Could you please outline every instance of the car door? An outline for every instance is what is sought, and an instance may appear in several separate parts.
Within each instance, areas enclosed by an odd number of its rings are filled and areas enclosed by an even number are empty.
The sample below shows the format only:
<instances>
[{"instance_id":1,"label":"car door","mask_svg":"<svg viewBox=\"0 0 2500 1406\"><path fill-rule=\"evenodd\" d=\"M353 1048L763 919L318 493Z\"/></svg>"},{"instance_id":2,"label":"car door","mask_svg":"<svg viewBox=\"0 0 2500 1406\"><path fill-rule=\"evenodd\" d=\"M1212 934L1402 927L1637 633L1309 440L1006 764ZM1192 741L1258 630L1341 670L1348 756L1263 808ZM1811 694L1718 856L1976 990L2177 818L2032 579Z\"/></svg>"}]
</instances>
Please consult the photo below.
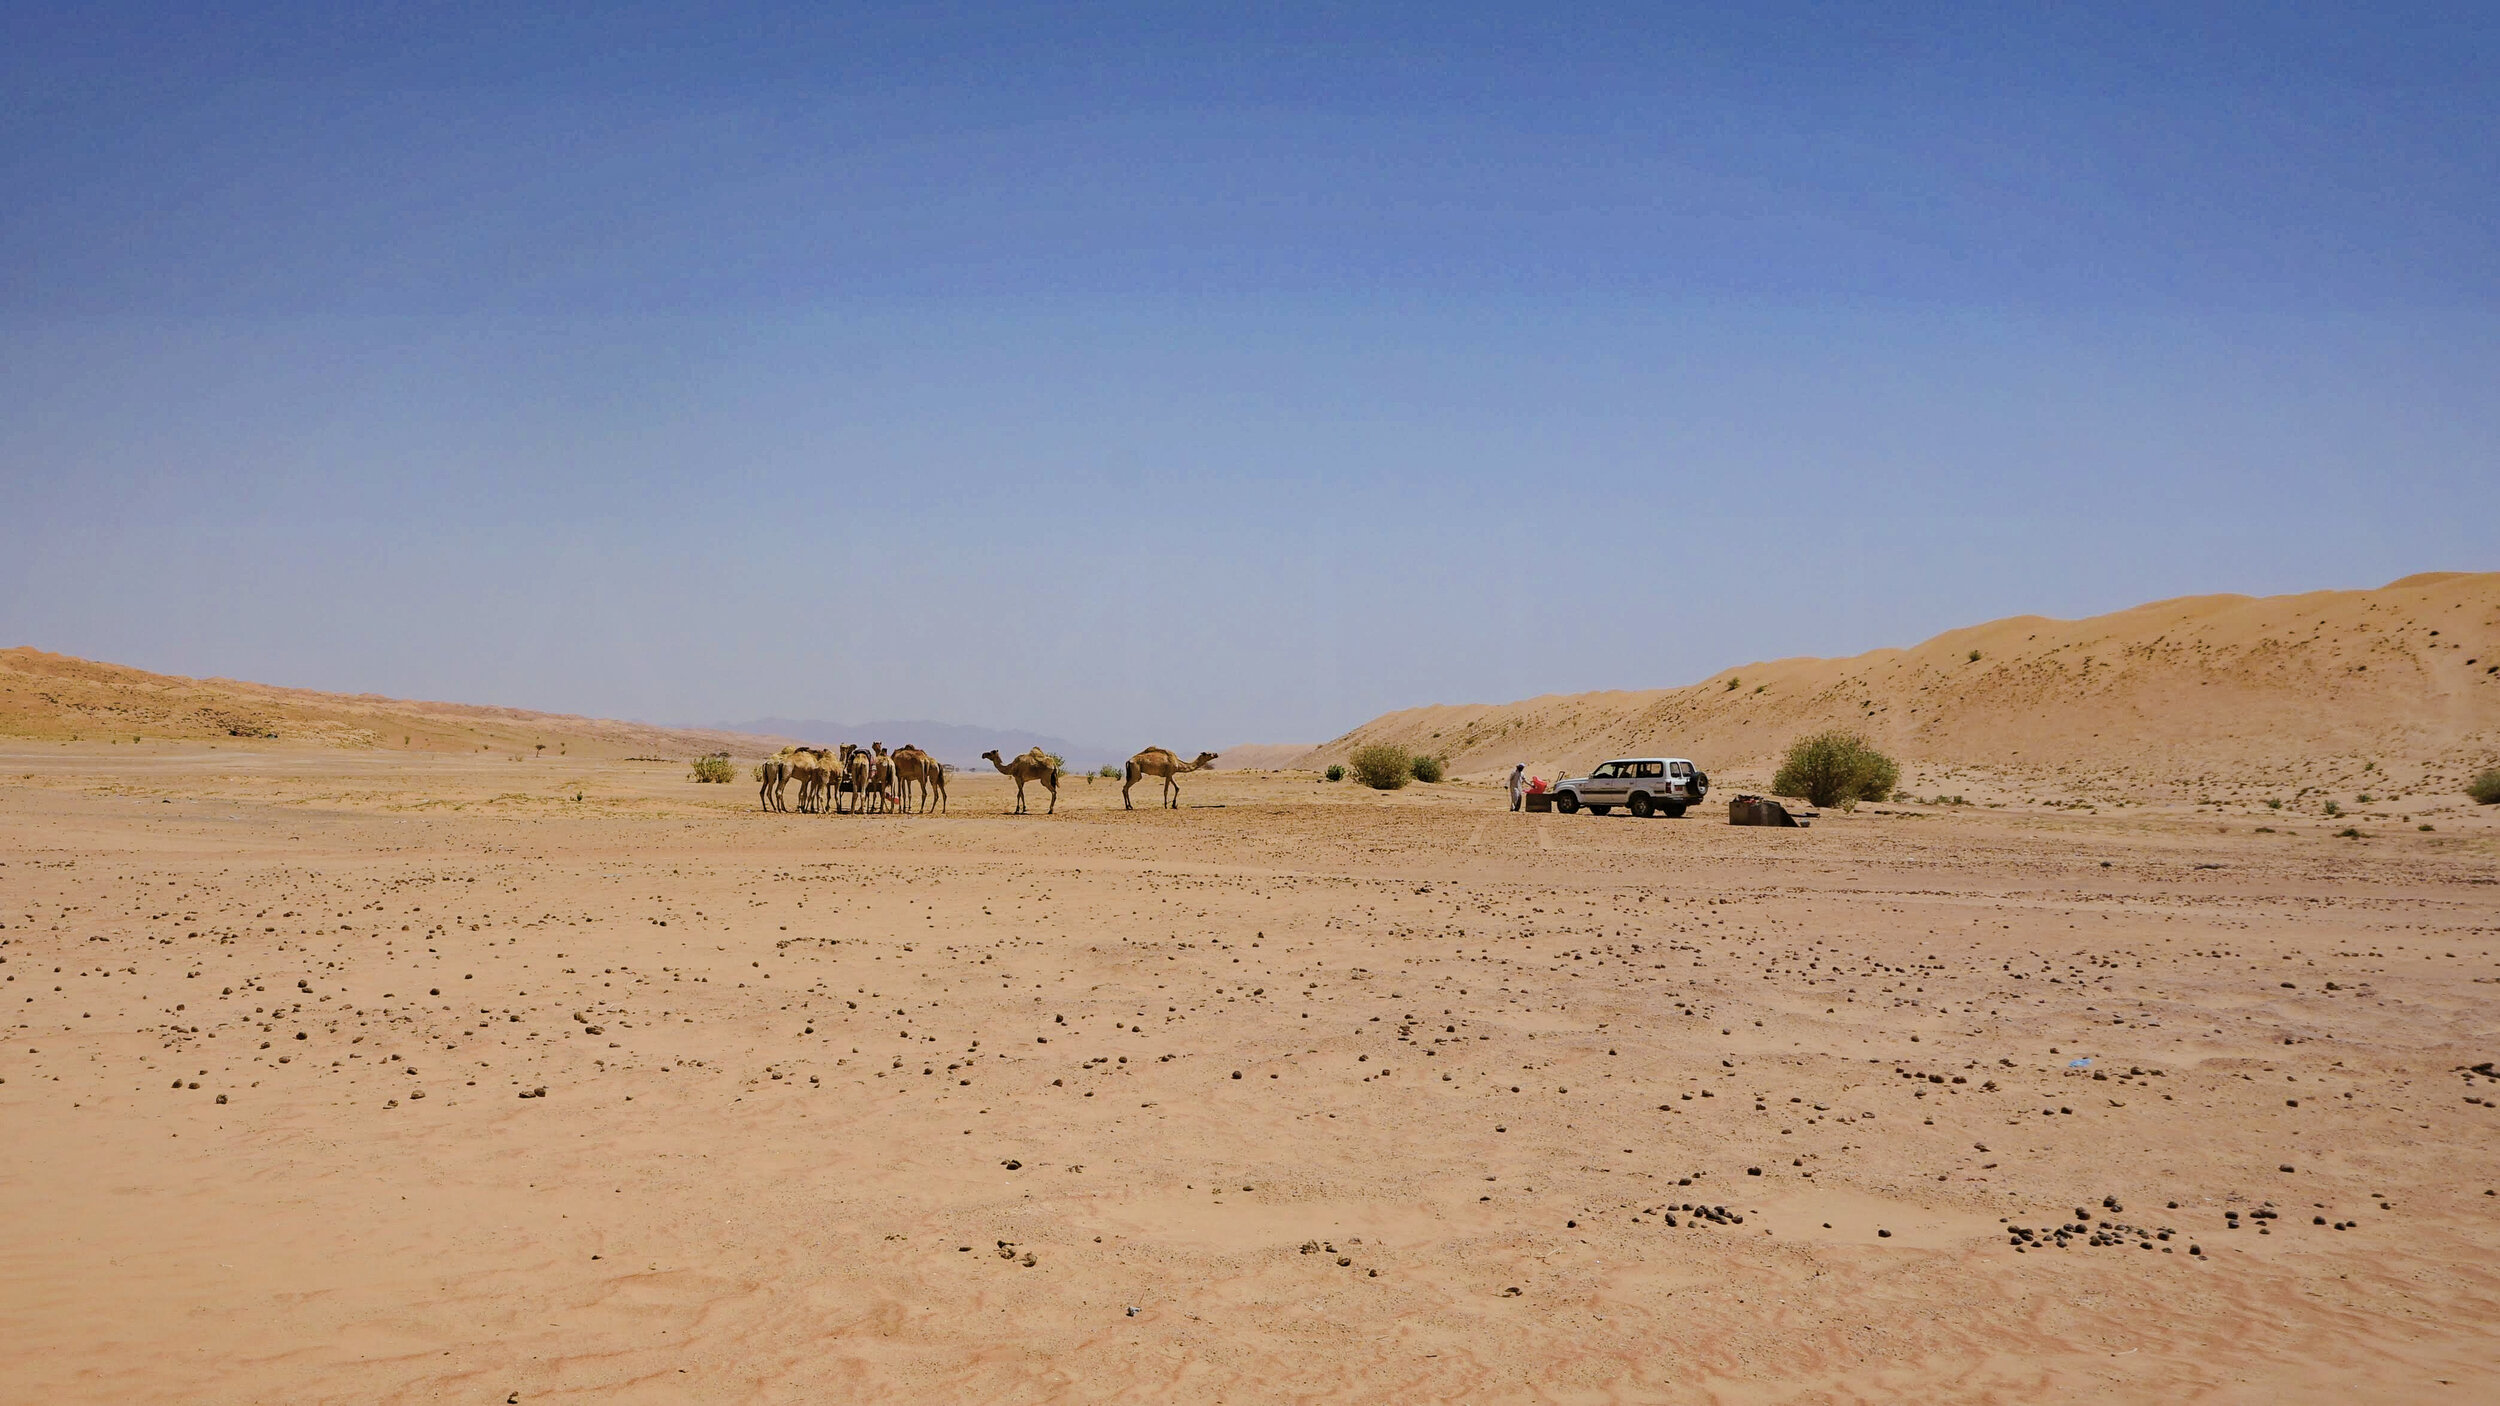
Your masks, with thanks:
<instances>
[{"instance_id":1,"label":"car door","mask_svg":"<svg viewBox=\"0 0 2500 1406\"><path fill-rule=\"evenodd\" d=\"M1679 798L1690 799L1691 781L1694 768L1691 763L1684 761L1677 761L1670 764L1671 782L1675 793Z\"/></svg>"},{"instance_id":2,"label":"car door","mask_svg":"<svg viewBox=\"0 0 2500 1406\"><path fill-rule=\"evenodd\" d=\"M1665 774L1666 768L1663 762L1655 760L1633 762L1632 767L1636 773L1627 790L1645 794L1653 802L1663 802L1671 797Z\"/></svg>"},{"instance_id":3,"label":"car door","mask_svg":"<svg viewBox=\"0 0 2500 1406\"><path fill-rule=\"evenodd\" d=\"M1592 772L1590 787L1583 797L1584 803L1604 805L1620 805L1628 796L1628 788L1624 774L1629 768L1623 762L1607 762Z\"/></svg>"}]
</instances>

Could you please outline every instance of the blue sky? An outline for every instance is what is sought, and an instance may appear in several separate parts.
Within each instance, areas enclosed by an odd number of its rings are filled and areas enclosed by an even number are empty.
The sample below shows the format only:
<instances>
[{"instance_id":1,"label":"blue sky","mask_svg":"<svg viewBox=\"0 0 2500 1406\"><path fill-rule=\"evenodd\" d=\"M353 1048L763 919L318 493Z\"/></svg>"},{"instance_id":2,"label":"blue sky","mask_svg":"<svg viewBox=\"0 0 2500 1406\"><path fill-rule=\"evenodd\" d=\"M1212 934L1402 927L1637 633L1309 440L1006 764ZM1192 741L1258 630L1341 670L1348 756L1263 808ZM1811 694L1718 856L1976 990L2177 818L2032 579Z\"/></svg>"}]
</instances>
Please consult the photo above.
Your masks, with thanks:
<instances>
[{"instance_id":1,"label":"blue sky","mask_svg":"<svg viewBox=\"0 0 2500 1406\"><path fill-rule=\"evenodd\" d=\"M2500 569L2500 13L2484 6L1899 7L886 5L871 7L229 7L13 7L0 26L0 639L186 673L653 718L918 716L1032 728L1113 746L1319 739L1396 705L1683 682L1752 658L1862 650L2009 613L2087 614L2173 594L2369 586L2420 569Z\"/></svg>"}]
</instances>

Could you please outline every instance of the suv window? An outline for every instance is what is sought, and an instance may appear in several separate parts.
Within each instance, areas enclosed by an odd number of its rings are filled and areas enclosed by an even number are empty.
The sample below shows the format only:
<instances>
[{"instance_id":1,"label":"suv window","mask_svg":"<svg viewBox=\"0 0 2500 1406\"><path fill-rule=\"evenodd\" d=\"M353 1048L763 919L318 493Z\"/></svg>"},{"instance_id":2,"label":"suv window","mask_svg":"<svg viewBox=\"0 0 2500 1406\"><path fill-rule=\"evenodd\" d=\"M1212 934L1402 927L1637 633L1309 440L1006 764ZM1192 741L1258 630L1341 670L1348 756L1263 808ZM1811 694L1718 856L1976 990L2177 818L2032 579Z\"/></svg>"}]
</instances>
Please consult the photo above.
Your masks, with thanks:
<instances>
[{"instance_id":1,"label":"suv window","mask_svg":"<svg viewBox=\"0 0 2500 1406\"><path fill-rule=\"evenodd\" d=\"M1656 778L1664 775L1664 764L1656 761L1648 761L1635 764L1637 769L1636 774L1643 778Z\"/></svg>"},{"instance_id":2,"label":"suv window","mask_svg":"<svg viewBox=\"0 0 2500 1406\"><path fill-rule=\"evenodd\" d=\"M1590 775L1590 779L1602 779L1613 778L1619 774L1619 763L1609 762L1594 768Z\"/></svg>"},{"instance_id":3,"label":"suv window","mask_svg":"<svg viewBox=\"0 0 2500 1406\"><path fill-rule=\"evenodd\" d=\"M1689 776L1694 772L1691 764L1687 762L1678 762L1673 764L1672 771L1675 776Z\"/></svg>"}]
</instances>

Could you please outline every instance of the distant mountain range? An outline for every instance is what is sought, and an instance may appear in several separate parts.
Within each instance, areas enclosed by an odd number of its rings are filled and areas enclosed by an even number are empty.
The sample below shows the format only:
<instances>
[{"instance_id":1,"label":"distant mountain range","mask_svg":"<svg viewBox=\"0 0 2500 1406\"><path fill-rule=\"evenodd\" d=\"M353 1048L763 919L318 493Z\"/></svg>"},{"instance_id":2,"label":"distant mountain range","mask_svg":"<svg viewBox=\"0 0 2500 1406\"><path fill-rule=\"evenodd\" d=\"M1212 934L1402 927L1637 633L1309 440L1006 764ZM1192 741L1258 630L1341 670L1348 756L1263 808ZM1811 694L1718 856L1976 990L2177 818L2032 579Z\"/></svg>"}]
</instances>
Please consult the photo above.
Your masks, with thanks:
<instances>
[{"instance_id":1,"label":"distant mountain range","mask_svg":"<svg viewBox=\"0 0 2500 1406\"><path fill-rule=\"evenodd\" d=\"M882 742L890 749L915 744L949 765L963 767L982 766L981 754L992 749L1010 757L1036 746L1061 757L1071 770L1087 770L1124 760L1128 754L1044 734L920 720L852 723L772 717L733 723L689 725L715 730L779 737L816 745Z\"/></svg>"}]
</instances>

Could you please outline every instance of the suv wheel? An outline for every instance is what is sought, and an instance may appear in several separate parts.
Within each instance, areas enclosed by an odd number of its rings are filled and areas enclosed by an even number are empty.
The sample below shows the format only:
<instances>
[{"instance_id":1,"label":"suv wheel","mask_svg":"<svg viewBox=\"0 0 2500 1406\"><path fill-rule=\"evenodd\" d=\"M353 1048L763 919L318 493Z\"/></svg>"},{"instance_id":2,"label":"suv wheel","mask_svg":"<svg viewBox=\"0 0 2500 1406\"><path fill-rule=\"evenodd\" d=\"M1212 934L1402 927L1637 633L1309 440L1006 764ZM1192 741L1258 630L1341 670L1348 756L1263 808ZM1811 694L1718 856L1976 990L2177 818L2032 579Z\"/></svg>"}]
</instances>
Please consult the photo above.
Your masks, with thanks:
<instances>
[{"instance_id":1,"label":"suv wheel","mask_svg":"<svg viewBox=\"0 0 2500 1406\"><path fill-rule=\"evenodd\" d=\"M1636 794L1630 798L1628 808L1634 817L1647 818L1653 813L1653 805L1650 797L1645 794Z\"/></svg>"},{"instance_id":2,"label":"suv wheel","mask_svg":"<svg viewBox=\"0 0 2500 1406\"><path fill-rule=\"evenodd\" d=\"M1564 792L1558 795L1554 802L1555 810L1567 815L1576 813L1579 808L1579 802L1575 793Z\"/></svg>"},{"instance_id":3,"label":"suv wheel","mask_svg":"<svg viewBox=\"0 0 2500 1406\"><path fill-rule=\"evenodd\" d=\"M1665 814L1670 818L1680 818L1686 813L1687 807L1685 803L1680 801L1670 801L1665 808Z\"/></svg>"}]
</instances>

